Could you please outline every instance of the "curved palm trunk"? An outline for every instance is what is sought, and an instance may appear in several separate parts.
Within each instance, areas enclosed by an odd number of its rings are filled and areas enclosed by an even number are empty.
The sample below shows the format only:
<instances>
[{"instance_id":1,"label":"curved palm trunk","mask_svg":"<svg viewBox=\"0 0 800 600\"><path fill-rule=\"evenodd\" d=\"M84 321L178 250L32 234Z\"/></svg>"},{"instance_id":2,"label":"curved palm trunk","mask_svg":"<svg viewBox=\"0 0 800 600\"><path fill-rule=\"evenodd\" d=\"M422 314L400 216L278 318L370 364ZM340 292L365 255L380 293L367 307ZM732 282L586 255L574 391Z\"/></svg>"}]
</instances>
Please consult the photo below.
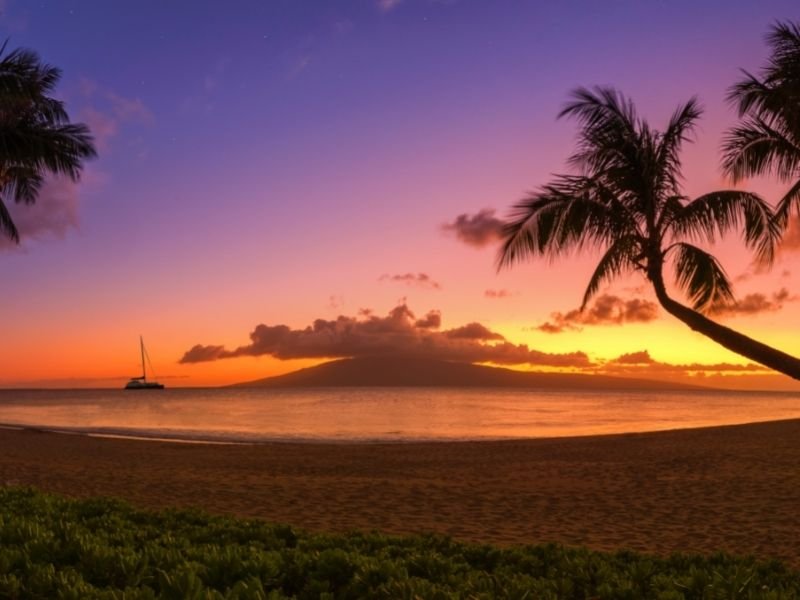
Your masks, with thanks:
<instances>
[{"instance_id":1,"label":"curved palm trunk","mask_svg":"<svg viewBox=\"0 0 800 600\"><path fill-rule=\"evenodd\" d=\"M800 359L773 348L709 319L698 312L670 298L666 292L663 280L659 275L651 278L658 299L663 308L672 315L686 324L692 329L708 337L729 350L776 371L800 381Z\"/></svg>"}]
</instances>

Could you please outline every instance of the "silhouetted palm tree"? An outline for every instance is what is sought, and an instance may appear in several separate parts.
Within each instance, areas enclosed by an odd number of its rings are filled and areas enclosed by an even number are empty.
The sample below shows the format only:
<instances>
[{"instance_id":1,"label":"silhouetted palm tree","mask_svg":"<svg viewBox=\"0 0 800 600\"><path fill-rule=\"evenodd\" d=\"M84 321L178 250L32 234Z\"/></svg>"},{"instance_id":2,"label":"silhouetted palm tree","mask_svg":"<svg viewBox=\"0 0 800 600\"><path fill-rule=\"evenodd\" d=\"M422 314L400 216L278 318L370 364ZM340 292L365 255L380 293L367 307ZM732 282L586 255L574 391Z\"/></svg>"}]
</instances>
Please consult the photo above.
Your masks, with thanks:
<instances>
[{"instance_id":1,"label":"silhouetted palm tree","mask_svg":"<svg viewBox=\"0 0 800 600\"><path fill-rule=\"evenodd\" d=\"M737 106L742 122L728 133L723 146L723 167L735 181L754 175L771 174L792 185L777 206L776 213L780 223L785 226L793 208L800 211L800 25L793 23L777 23L766 37L771 50L771 57L760 79L744 70L744 79L732 87L727 97Z\"/></svg>"},{"instance_id":2,"label":"silhouetted palm tree","mask_svg":"<svg viewBox=\"0 0 800 600\"><path fill-rule=\"evenodd\" d=\"M578 89L559 116L575 117L581 125L577 151L569 161L578 174L561 176L517 204L504 232L504 242L499 255L500 269L524 259L542 257L553 259L584 248L604 251L583 297L583 308L604 282L626 273L640 272L651 282L661 305L673 316L732 351L800 380L800 360L712 321L700 312L717 304L733 301L731 282L716 258L690 241L710 242L741 227L746 245L755 250L759 262L770 264L781 231L769 206L754 193L732 190L713 192L691 200L681 192L680 149L702 112L695 98L674 112L664 132L656 131L637 115L633 104L611 88ZM668 262L674 266L675 282L689 296L693 309L668 296L663 269Z\"/></svg>"},{"instance_id":3,"label":"silhouetted palm tree","mask_svg":"<svg viewBox=\"0 0 800 600\"><path fill-rule=\"evenodd\" d=\"M24 50L16 50L6 53L4 43L0 49L0 231L18 243L19 234L5 203L12 201L30 204L35 202L47 174L65 175L75 181L80 177L84 159L96 156L92 137L84 124L72 124L62 102L51 97L61 74L59 69L43 63L35 52Z\"/></svg>"}]
</instances>

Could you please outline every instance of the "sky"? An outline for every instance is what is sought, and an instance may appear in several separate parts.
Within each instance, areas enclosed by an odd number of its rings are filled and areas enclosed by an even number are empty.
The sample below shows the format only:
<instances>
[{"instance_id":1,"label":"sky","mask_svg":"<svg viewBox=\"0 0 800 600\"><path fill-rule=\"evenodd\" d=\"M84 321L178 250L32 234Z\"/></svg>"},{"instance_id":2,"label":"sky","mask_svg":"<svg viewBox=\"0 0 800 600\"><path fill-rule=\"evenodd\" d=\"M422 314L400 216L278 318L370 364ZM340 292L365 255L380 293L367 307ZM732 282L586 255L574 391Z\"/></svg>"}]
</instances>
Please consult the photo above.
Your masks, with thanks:
<instances>
[{"instance_id":1,"label":"sky","mask_svg":"<svg viewBox=\"0 0 800 600\"><path fill-rule=\"evenodd\" d=\"M58 91L73 120L90 125L100 156L88 164L80 184L51 180L35 206L13 208L24 239L20 247L0 240L0 327L0 387L117 387L139 372L138 335L143 335L158 379L170 386L220 385L279 374L341 356L424 347L437 356L531 370L564 370L683 380L739 388L800 389L790 379L774 375L705 339L664 313L642 279L628 278L605 288L585 313L576 313L597 257L588 254L496 271L497 226L517 200L562 172L575 141L575 125L555 116L577 86L612 85L633 99L642 115L661 128L677 105L697 95L705 109L695 142L684 150L685 189L689 196L732 186L721 174L718 151L723 134L737 119L724 94L744 69L756 72L768 56L764 36L772 22L800 17L794 0L701 2L635 0L548 2L469 0L288 0L215 2L3 0L0 4L0 35L10 46L31 48L64 72ZM771 272L760 271L736 237L712 248L736 283L737 303L715 316L726 325L797 356L800 352L799 228L790 234ZM774 202L784 186L766 179L741 183Z\"/></svg>"}]
</instances>

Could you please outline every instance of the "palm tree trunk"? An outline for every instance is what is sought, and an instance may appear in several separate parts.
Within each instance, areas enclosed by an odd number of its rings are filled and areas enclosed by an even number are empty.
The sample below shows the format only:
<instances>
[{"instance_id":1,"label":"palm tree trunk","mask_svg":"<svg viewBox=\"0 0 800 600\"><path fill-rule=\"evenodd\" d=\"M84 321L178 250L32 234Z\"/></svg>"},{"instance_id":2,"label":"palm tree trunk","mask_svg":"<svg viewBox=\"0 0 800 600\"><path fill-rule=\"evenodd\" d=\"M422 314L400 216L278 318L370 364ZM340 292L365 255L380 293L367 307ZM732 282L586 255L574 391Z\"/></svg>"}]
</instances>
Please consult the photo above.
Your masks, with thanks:
<instances>
[{"instance_id":1,"label":"palm tree trunk","mask_svg":"<svg viewBox=\"0 0 800 600\"><path fill-rule=\"evenodd\" d=\"M776 371L800 381L800 359L773 348L709 319L698 312L670 298L666 292L663 280L660 275L651 278L658 299L663 308L672 315L686 324L693 330L698 332L713 340L729 350Z\"/></svg>"}]
</instances>

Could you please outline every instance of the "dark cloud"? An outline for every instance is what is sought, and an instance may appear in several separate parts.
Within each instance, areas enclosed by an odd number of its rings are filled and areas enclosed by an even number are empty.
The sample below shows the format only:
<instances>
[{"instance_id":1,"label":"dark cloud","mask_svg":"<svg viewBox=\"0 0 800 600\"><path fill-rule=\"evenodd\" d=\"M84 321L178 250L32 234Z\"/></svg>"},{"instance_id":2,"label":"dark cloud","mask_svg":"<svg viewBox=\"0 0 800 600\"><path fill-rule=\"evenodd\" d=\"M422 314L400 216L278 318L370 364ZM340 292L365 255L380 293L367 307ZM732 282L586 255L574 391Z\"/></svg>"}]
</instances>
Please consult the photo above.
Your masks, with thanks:
<instances>
[{"instance_id":1,"label":"dark cloud","mask_svg":"<svg viewBox=\"0 0 800 600\"><path fill-rule=\"evenodd\" d=\"M654 364L655 360L650 356L647 350L630 353L625 353L610 361L610 364L639 365L647 365Z\"/></svg>"},{"instance_id":2,"label":"dark cloud","mask_svg":"<svg viewBox=\"0 0 800 600\"><path fill-rule=\"evenodd\" d=\"M786 288L782 288L777 292L775 292L770 296L760 293L755 293L749 294L738 300L729 303L717 305L711 308L709 314L722 318L760 314L766 312L774 312L782 309L785 303L796 301L797 297L790 294Z\"/></svg>"},{"instance_id":3,"label":"dark cloud","mask_svg":"<svg viewBox=\"0 0 800 600\"><path fill-rule=\"evenodd\" d=\"M411 286L415 286L430 289L441 290L441 285L435 281L426 273L407 273L405 274L399 274L391 275L385 274L380 277L378 281L388 281L402 283Z\"/></svg>"},{"instance_id":4,"label":"dark cloud","mask_svg":"<svg viewBox=\"0 0 800 600\"><path fill-rule=\"evenodd\" d=\"M441 312L437 310L430 310L423 318L419 319L415 322L415 327L423 329L438 329L441 325Z\"/></svg>"},{"instance_id":5,"label":"dark cloud","mask_svg":"<svg viewBox=\"0 0 800 600\"><path fill-rule=\"evenodd\" d=\"M484 297L495 299L502 299L507 298L513 296L513 293L511 291L504 289L487 289L484 293Z\"/></svg>"},{"instance_id":6,"label":"dark cloud","mask_svg":"<svg viewBox=\"0 0 800 600\"><path fill-rule=\"evenodd\" d=\"M443 332L448 338L455 339L486 340L504 340L503 336L490 330L481 323L473 322L466 325Z\"/></svg>"},{"instance_id":7,"label":"dark cloud","mask_svg":"<svg viewBox=\"0 0 800 600\"><path fill-rule=\"evenodd\" d=\"M645 376L657 374L688 374L711 373L739 373L766 372L771 371L762 365L751 363L746 364L720 363L705 364L699 363L677 364L660 362L652 358L647 350L623 354L616 358L608 361L599 368L604 372L618 374Z\"/></svg>"},{"instance_id":8,"label":"dark cloud","mask_svg":"<svg viewBox=\"0 0 800 600\"><path fill-rule=\"evenodd\" d=\"M637 298L625 300L617 296L609 294L604 294L597 297L593 304L582 311L578 309L572 310L566 313L556 312L551 314L551 320L535 328L546 333L559 333L570 330L578 330L585 325L620 325L624 323L643 323L655 320L658 315L658 305L648 300Z\"/></svg>"},{"instance_id":9,"label":"dark cloud","mask_svg":"<svg viewBox=\"0 0 800 600\"><path fill-rule=\"evenodd\" d=\"M494 216L496 211L491 209L484 209L471 216L466 213L458 215L452 223L442 224L442 230L448 233L454 233L459 240L474 247L483 247L497 242L501 239L504 222Z\"/></svg>"},{"instance_id":10,"label":"dark cloud","mask_svg":"<svg viewBox=\"0 0 800 600\"><path fill-rule=\"evenodd\" d=\"M562 367L589 367L592 363L584 352L552 354L532 349L526 345L509 343L503 336L478 323L472 323L453 329L438 331L441 321L440 311L431 311L419 320L404 302L383 317L364 312L355 317L341 316L333 320L318 319L305 329L292 329L285 325L257 325L250 335L250 343L232 350L219 346L196 345L185 353L179 362L192 363L244 356L269 355L282 360L306 358L337 358L382 355L395 355L425 357L464 362L489 362L505 365L532 365Z\"/></svg>"}]
</instances>

